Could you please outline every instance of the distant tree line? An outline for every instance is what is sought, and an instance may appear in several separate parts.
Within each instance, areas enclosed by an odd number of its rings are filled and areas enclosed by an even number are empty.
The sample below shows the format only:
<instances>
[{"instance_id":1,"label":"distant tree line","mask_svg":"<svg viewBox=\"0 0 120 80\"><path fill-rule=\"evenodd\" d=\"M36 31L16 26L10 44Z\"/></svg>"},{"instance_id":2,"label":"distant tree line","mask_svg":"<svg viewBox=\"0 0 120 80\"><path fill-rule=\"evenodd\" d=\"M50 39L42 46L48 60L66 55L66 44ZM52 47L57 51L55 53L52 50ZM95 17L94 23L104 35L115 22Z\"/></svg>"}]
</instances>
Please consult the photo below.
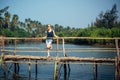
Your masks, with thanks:
<instances>
[{"instance_id":1,"label":"distant tree line","mask_svg":"<svg viewBox=\"0 0 120 80\"><path fill-rule=\"evenodd\" d=\"M76 28L68 26L66 27L63 26L58 24L52 25L53 28L58 36L62 37L66 36L67 37L75 36L73 37L120 37L120 21L118 20L118 16L119 17L117 13L118 13L116 4L115 3L111 9L106 11L107 12L101 12L98 17L97 17L95 22L91 23L87 28ZM44 26L41 22L34 20L30 19L32 18L25 19L25 21L23 22L19 21L19 16L16 14L12 15L8 12L9 6L8 6L3 9L0 10L0 35L3 35L9 37L41 37L45 35L46 33L46 26L48 25L44 24ZM97 43L104 44L107 42L112 42L109 40L67 40L67 42L77 43L82 44L93 44Z\"/></svg>"}]
</instances>

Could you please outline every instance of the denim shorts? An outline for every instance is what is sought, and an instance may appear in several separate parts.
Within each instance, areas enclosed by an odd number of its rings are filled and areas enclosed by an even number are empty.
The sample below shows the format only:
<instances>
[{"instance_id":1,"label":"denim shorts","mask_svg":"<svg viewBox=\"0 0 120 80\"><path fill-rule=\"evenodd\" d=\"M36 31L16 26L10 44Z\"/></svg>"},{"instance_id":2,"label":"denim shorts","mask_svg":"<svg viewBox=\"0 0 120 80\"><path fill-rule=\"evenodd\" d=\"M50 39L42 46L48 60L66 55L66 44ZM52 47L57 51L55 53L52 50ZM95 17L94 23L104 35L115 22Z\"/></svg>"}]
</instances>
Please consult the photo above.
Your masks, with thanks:
<instances>
[{"instance_id":1,"label":"denim shorts","mask_svg":"<svg viewBox=\"0 0 120 80\"><path fill-rule=\"evenodd\" d=\"M46 44L50 44L51 45L53 40L51 39L46 39Z\"/></svg>"}]
</instances>

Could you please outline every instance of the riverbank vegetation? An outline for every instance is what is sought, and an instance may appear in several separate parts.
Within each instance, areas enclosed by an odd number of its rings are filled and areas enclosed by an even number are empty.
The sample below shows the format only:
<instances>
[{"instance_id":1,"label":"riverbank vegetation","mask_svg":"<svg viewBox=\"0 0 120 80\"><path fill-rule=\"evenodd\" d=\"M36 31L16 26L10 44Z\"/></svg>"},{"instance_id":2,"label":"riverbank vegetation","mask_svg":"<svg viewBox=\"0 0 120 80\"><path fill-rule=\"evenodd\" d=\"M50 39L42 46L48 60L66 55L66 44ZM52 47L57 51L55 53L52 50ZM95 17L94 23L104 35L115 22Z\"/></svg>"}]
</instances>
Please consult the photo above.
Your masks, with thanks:
<instances>
[{"instance_id":1,"label":"riverbank vegetation","mask_svg":"<svg viewBox=\"0 0 120 80\"><path fill-rule=\"evenodd\" d=\"M52 25L53 28L58 36L63 37L95 37L120 37L120 21L117 19L119 18L116 4L114 4L111 9L106 11L107 12L101 12L97 18L96 17L96 21L88 25L87 27L83 28L77 28L69 26L63 26L59 24ZM33 20L31 18L25 19L25 21L23 22L19 20L19 16L16 14L10 14L10 12L8 12L9 6L6 7L0 10L0 35L2 35L8 37L41 37L45 35L46 33L46 25L48 24L43 24L39 21ZM97 43L104 44L108 42L108 43L112 43L111 42L110 40L67 40L67 42L70 42L80 44L93 44Z\"/></svg>"}]
</instances>

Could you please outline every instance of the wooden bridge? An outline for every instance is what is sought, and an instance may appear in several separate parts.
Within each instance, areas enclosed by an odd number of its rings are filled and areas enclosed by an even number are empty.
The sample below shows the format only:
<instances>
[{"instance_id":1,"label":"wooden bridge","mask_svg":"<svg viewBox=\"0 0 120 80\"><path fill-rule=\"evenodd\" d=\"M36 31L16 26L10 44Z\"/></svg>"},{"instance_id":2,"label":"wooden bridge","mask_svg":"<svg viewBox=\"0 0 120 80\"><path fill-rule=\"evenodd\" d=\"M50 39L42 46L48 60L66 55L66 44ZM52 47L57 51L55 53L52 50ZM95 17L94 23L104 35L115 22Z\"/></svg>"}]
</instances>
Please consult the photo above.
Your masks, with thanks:
<instances>
[{"instance_id":1,"label":"wooden bridge","mask_svg":"<svg viewBox=\"0 0 120 80\"><path fill-rule=\"evenodd\" d=\"M27 50L26 48L22 47L22 49L21 49L16 46L18 41L22 40L27 41L27 40L40 41L45 39L43 38L21 38L5 37L0 37L1 45L0 43L1 47L1 56L2 62L4 66L4 74L6 77L6 68L7 68L6 64L9 63L14 63L14 69L16 74L17 66L19 66L19 64L24 63L24 64L28 64L29 76L30 77L31 77L30 72L30 64L35 64L36 66L35 68L36 72L37 75L37 64L53 64L55 65L54 80L57 80L58 78L58 64L68 64L68 65L69 66L69 64L80 64L82 61L84 65L85 64L93 64L94 66L94 80L97 80L97 64L103 64L108 63L112 64L116 66L115 76L115 80L120 80L120 57L119 52L120 54L119 50L120 50L119 46L119 42L120 38L100 38L84 37L64 37L54 38L56 41L56 49L52 49L51 52L56 52L56 56L54 57L37 56L31 55L17 55L17 52L46 52L46 50L45 49L41 49L33 47L30 50L28 46ZM84 39L88 40L89 39L106 40L110 40L115 41L115 47L113 48L80 48L66 49L64 45L65 45L65 40L67 39ZM116 57L114 58L97 58L91 57L87 58L73 57L75 56L69 57L68 58L66 52L114 52L116 53ZM12 50L6 49L5 46L6 41L12 41L13 44L14 42L14 46ZM62 49L59 49L58 45L60 40L62 41ZM59 57L58 54L58 52L62 52L63 53L63 57ZM9 54L5 54L11 52L13 53L13 55ZM42 62L40 61L37 60L42 60ZM70 71L70 67L67 67L69 68Z\"/></svg>"}]
</instances>

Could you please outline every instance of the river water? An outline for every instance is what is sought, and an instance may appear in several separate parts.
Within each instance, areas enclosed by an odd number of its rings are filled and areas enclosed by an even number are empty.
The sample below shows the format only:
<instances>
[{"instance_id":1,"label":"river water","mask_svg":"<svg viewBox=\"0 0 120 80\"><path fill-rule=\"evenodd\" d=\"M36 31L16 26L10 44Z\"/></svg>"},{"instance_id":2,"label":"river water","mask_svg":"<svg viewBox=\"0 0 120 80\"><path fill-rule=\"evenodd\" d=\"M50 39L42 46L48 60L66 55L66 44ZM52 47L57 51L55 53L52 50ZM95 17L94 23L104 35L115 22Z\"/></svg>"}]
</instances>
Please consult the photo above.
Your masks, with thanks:
<instances>
[{"instance_id":1,"label":"river water","mask_svg":"<svg viewBox=\"0 0 120 80\"><path fill-rule=\"evenodd\" d=\"M28 79L33 80L54 80L54 71L55 65L53 64L38 64L37 67L37 74L36 76L35 66L36 68L35 64L31 64L30 69L31 67L30 73L31 73L29 76L28 69L28 64L20 64L19 63L20 67L19 73L16 74L19 76L18 80L24 80ZM78 64L70 64L70 71L69 71L67 66L67 71L65 75L64 73L64 66L61 64L59 64L59 71L58 80L94 80L93 64L88 64L80 63ZM103 65L105 64L98 64L98 73L97 80L114 80L115 74L115 65L113 64ZM116 53L112 52L66 52L67 56L85 57L89 57L104 58L114 58ZM34 43L29 43L17 44L16 46L19 48L25 47L28 48L30 47L31 48L45 49L45 43L38 43L32 42ZM25 55L42 56L47 56L47 53L45 52L18 52L15 54L20 55ZM7 65L7 79L13 80L14 68L13 70L14 65L10 63L8 64ZM65 44L65 48L95 48L97 47L90 46L70 44ZM4 79L4 75L3 74L4 70L3 69L3 65L1 65L0 68L0 80ZM50 52L50 56L52 57L56 56L56 52ZM8 49L12 49L15 46L11 45L7 45L6 47L7 50L8 48L7 47L12 47ZM60 57L64 54L62 52L58 52L58 56ZM62 49L62 44L59 44L58 48L61 49ZM56 44L53 44L53 49L56 49ZM8 54L12 54L14 53L10 53Z\"/></svg>"}]
</instances>

